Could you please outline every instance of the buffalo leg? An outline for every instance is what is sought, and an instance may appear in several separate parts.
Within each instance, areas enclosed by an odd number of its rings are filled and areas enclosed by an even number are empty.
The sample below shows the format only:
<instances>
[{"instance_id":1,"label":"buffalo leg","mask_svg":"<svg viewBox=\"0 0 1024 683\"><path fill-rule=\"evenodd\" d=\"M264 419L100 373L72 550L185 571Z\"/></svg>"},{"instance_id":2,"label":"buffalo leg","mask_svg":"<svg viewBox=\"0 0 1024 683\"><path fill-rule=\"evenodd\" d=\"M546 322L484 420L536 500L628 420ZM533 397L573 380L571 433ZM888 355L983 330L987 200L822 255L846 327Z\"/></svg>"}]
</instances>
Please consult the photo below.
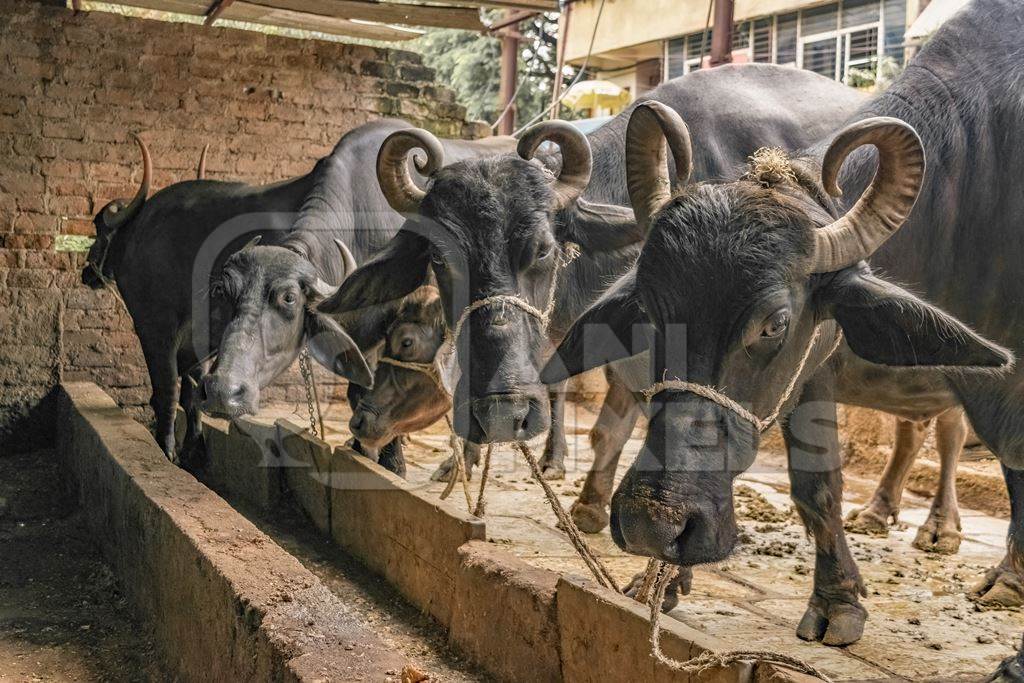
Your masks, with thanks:
<instances>
[{"instance_id":1,"label":"buffalo leg","mask_svg":"<svg viewBox=\"0 0 1024 683\"><path fill-rule=\"evenodd\" d=\"M958 551L962 537L956 489L956 470L968 431L965 417L962 408L953 408L939 415L936 420L936 441L940 459L940 481L927 519L919 529L913 545L922 550L944 554L954 554Z\"/></svg>"},{"instance_id":2,"label":"buffalo leg","mask_svg":"<svg viewBox=\"0 0 1024 683\"><path fill-rule=\"evenodd\" d=\"M972 590L970 595L977 603L987 607L1018 607L1024 603L1024 470L1015 470L1003 465L1002 467L1011 505L1011 521L1008 534L1007 553L998 566L989 570L979 585Z\"/></svg>"},{"instance_id":3,"label":"buffalo leg","mask_svg":"<svg viewBox=\"0 0 1024 683\"><path fill-rule=\"evenodd\" d=\"M379 450L378 462L381 466L403 478L406 476L406 465L400 435Z\"/></svg>"},{"instance_id":4,"label":"buffalo leg","mask_svg":"<svg viewBox=\"0 0 1024 683\"><path fill-rule=\"evenodd\" d=\"M186 429L180 455L180 460L183 467L190 471L194 471L203 465L205 458L205 451L203 443L197 384L193 376L186 374L180 377L179 404L184 412Z\"/></svg>"},{"instance_id":5,"label":"buffalo leg","mask_svg":"<svg viewBox=\"0 0 1024 683\"><path fill-rule=\"evenodd\" d=\"M1013 470L1003 465L1003 471L1011 504L1011 520L1008 533L1008 553L1001 566L1005 565L1007 571L1019 577L1024 570L1024 470ZM1024 683L1024 641L1016 654L1004 660L997 671L987 681L991 683ZM1017 587L1019 591L1020 583L1018 578Z\"/></svg>"},{"instance_id":6,"label":"buffalo leg","mask_svg":"<svg viewBox=\"0 0 1024 683\"><path fill-rule=\"evenodd\" d=\"M478 463L480 459L481 445L463 441L462 446L467 479L472 479L472 470ZM449 481L455 470L455 465L454 456L449 456L446 460L441 463L431 476L431 481Z\"/></svg>"},{"instance_id":7,"label":"buffalo leg","mask_svg":"<svg viewBox=\"0 0 1024 683\"><path fill-rule=\"evenodd\" d=\"M152 390L150 404L155 416L155 429L156 441L168 459L176 463L174 424L175 412L178 397L177 392L179 377L177 368L176 349L167 348L167 339L172 339L170 335L162 337L158 335L154 338L140 339L149 372Z\"/></svg>"},{"instance_id":8,"label":"buffalo leg","mask_svg":"<svg viewBox=\"0 0 1024 683\"><path fill-rule=\"evenodd\" d=\"M927 432L928 422L918 422L895 418L895 443L892 454L885 467L878 486L866 507L851 510L846 520L846 529L854 533L884 536L888 534L889 526L897 521L904 487L912 465L923 443Z\"/></svg>"},{"instance_id":9,"label":"buffalo leg","mask_svg":"<svg viewBox=\"0 0 1024 683\"><path fill-rule=\"evenodd\" d=\"M788 453L791 494L800 517L815 543L816 555L813 592L806 610L797 628L797 636L805 640L819 640L827 645L841 646L856 642L862 635L867 614L858 597L866 594L860 575L846 542L841 513L842 487L841 458L837 429L836 411L829 384L811 382L805 388L797 408L784 423L783 431Z\"/></svg>"},{"instance_id":10,"label":"buffalo leg","mask_svg":"<svg viewBox=\"0 0 1024 683\"><path fill-rule=\"evenodd\" d=\"M587 476L579 497L572 505L570 513L577 526L586 533L598 533L609 525L609 507L613 490L615 473L622 450L629 438L639 415L639 405L630 391L613 375L609 375L609 387L597 420L590 433L591 446L594 453L594 463Z\"/></svg>"},{"instance_id":11,"label":"buffalo leg","mask_svg":"<svg viewBox=\"0 0 1024 683\"><path fill-rule=\"evenodd\" d=\"M550 388L549 393L551 421L543 455L539 463L543 479L558 480L565 478L565 458L568 450L565 435L565 411L567 382L563 382Z\"/></svg>"}]
</instances>

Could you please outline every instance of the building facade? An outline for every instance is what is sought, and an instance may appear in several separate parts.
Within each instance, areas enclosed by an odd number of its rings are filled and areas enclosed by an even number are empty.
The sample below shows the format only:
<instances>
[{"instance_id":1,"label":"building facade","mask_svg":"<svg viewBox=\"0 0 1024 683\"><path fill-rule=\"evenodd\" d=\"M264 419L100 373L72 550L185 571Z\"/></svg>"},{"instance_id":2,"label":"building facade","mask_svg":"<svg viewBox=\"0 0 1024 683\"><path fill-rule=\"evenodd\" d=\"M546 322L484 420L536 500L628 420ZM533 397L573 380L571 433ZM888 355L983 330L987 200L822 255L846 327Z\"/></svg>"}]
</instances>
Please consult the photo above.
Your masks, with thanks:
<instances>
[{"instance_id":1,"label":"building facade","mask_svg":"<svg viewBox=\"0 0 1024 683\"><path fill-rule=\"evenodd\" d=\"M904 35L924 3L919 0L736 0L732 41L734 63L761 62L807 69L853 86L868 87L898 71L907 57ZM708 66L712 30L707 29L711 0L604 0L579 0L570 5L569 16L563 21L566 61L577 66L586 63L594 77L615 82L636 97L662 82Z\"/></svg>"}]
</instances>

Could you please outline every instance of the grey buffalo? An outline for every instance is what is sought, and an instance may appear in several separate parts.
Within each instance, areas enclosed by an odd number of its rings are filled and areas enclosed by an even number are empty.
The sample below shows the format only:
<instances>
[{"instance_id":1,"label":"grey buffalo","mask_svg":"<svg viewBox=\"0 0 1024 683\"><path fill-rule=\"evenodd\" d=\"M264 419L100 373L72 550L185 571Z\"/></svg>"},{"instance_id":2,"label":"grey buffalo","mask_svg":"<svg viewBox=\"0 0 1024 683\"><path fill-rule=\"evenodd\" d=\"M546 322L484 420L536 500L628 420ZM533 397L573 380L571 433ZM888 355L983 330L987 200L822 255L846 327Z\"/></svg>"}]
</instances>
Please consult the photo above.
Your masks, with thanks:
<instances>
[{"instance_id":1,"label":"grey buffalo","mask_svg":"<svg viewBox=\"0 0 1024 683\"><path fill-rule=\"evenodd\" d=\"M1019 84L1024 80L1024 54L1011 27L1024 27L1024 7L1014 0L987 0L971 5L940 29L886 94L861 109L844 127L802 150L762 155L739 180L726 183L689 183L677 177L672 194L657 150L666 138L674 150L686 149L689 137L682 121L654 102L637 109L631 122L636 132L628 175L634 211L650 223L650 234L635 267L578 320L542 377L551 382L644 349L651 355L650 426L643 448L612 498L612 536L623 549L689 567L726 558L736 541L731 481L753 462L763 422L779 417L789 452L792 495L817 548L813 594L796 634L836 645L857 639L864 627L863 583L843 537L840 515L841 481L835 402L854 402L881 408L928 404L937 411L960 402L980 438L1001 458L1012 504L1007 560L989 578L1010 583L1024 564L1024 374L1013 366L1014 352L1021 352L1024 246L1016 236L1024 203L1018 180L1024 170L1024 135ZM1024 658L1008 658L991 680L1024 681ZM909 367L930 381L899 381ZM895 284L911 282L924 299Z\"/></svg>"}]
</instances>

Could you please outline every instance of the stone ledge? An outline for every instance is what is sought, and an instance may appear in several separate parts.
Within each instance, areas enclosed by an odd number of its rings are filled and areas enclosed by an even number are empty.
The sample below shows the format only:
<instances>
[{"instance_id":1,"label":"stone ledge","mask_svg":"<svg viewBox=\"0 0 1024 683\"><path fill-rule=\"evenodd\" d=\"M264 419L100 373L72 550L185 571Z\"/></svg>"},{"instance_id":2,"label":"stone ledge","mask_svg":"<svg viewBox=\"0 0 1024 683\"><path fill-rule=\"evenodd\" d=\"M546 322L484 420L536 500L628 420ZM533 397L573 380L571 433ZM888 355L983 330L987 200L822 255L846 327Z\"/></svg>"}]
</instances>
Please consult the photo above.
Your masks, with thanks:
<instances>
[{"instance_id":1,"label":"stone ledge","mask_svg":"<svg viewBox=\"0 0 1024 683\"><path fill-rule=\"evenodd\" d=\"M92 383L63 384L58 393L59 454L64 458L71 490L76 491L98 545L116 573L137 613L153 626L160 649L181 680L264 680L268 681L385 680L387 671L400 670L405 662L351 616L347 608L314 575L215 494L165 459L146 430L118 409L113 400Z\"/></svg>"}]
</instances>

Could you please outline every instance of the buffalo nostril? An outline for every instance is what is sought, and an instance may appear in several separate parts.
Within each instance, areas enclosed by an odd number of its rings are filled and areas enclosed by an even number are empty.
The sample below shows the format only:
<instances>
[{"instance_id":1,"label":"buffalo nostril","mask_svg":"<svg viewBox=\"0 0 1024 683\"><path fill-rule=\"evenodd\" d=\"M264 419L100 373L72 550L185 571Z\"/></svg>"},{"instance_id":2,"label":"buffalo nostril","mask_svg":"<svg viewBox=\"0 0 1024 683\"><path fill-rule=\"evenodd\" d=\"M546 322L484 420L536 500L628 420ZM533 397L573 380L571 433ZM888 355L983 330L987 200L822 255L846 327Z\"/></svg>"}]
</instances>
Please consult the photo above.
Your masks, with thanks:
<instances>
[{"instance_id":1,"label":"buffalo nostril","mask_svg":"<svg viewBox=\"0 0 1024 683\"><path fill-rule=\"evenodd\" d=\"M228 397L228 403L236 405L241 405L245 403L250 393L248 385L243 383L241 383L229 388L227 393Z\"/></svg>"}]
</instances>

